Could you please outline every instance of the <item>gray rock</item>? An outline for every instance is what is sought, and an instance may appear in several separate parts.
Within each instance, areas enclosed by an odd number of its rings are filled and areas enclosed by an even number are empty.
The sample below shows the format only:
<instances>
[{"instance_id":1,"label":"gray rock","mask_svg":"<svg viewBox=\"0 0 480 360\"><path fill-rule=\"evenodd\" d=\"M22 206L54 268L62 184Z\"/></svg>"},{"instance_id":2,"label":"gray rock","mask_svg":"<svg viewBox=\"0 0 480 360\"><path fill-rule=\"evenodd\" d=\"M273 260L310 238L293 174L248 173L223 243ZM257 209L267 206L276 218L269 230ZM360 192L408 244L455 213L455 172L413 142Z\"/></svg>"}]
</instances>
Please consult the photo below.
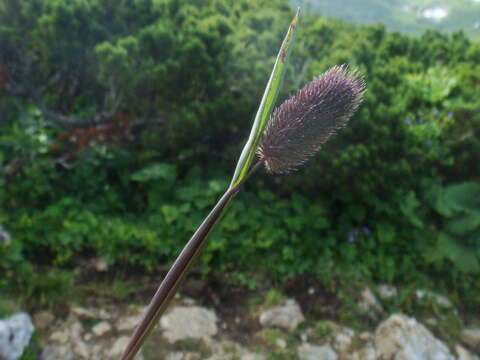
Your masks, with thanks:
<instances>
[{"instance_id":1,"label":"gray rock","mask_svg":"<svg viewBox=\"0 0 480 360\"><path fill-rule=\"evenodd\" d=\"M181 352L174 352L176 353L171 353L166 356L165 360L183 360L184 358L184 354Z\"/></svg>"},{"instance_id":2,"label":"gray rock","mask_svg":"<svg viewBox=\"0 0 480 360\"><path fill-rule=\"evenodd\" d=\"M444 344L433 336L430 331L421 324L417 322L415 318L410 318L402 314L397 314L391 316L377 327L375 334L375 342L377 353L379 359L404 360L414 360L418 359L427 360L455 360L455 358Z\"/></svg>"},{"instance_id":3,"label":"gray rock","mask_svg":"<svg viewBox=\"0 0 480 360\"><path fill-rule=\"evenodd\" d=\"M90 355L89 347L83 341L79 340L73 344L73 353L82 359L88 359Z\"/></svg>"},{"instance_id":4,"label":"gray rock","mask_svg":"<svg viewBox=\"0 0 480 360\"><path fill-rule=\"evenodd\" d=\"M205 308L196 306L188 307L178 306L161 318L160 325L164 332L163 334L167 339L171 343L187 338L200 339L213 336L217 334L217 318L214 312Z\"/></svg>"},{"instance_id":5,"label":"gray rock","mask_svg":"<svg viewBox=\"0 0 480 360\"><path fill-rule=\"evenodd\" d=\"M78 306L71 308L72 315L73 314L78 317L82 318L86 318L88 319L93 318L97 318L97 312L94 310L88 309Z\"/></svg>"},{"instance_id":6,"label":"gray rock","mask_svg":"<svg viewBox=\"0 0 480 360\"><path fill-rule=\"evenodd\" d=\"M217 341L213 339L205 339L204 343L205 343L213 354L206 360L249 360L247 359L256 360L264 360L263 356L250 353L246 348L235 342L228 340L222 339L221 341Z\"/></svg>"},{"instance_id":7,"label":"gray rock","mask_svg":"<svg viewBox=\"0 0 480 360\"><path fill-rule=\"evenodd\" d=\"M390 299L397 296L398 292L396 287L389 285L385 284L378 286L378 294L380 298L385 300Z\"/></svg>"},{"instance_id":8,"label":"gray rock","mask_svg":"<svg viewBox=\"0 0 480 360\"><path fill-rule=\"evenodd\" d=\"M369 288L365 288L360 295L360 299L358 305L360 309L364 312L369 313L376 317L379 315L384 313L383 307L380 303L377 298Z\"/></svg>"},{"instance_id":9,"label":"gray rock","mask_svg":"<svg viewBox=\"0 0 480 360\"><path fill-rule=\"evenodd\" d=\"M68 346L64 345L46 345L42 353L42 356L43 360L75 360L75 356Z\"/></svg>"},{"instance_id":10,"label":"gray rock","mask_svg":"<svg viewBox=\"0 0 480 360\"><path fill-rule=\"evenodd\" d=\"M143 318L143 313L139 313L137 314L120 318L117 322L117 326L116 326L119 331L129 331L127 332L133 331Z\"/></svg>"},{"instance_id":11,"label":"gray rock","mask_svg":"<svg viewBox=\"0 0 480 360\"><path fill-rule=\"evenodd\" d=\"M474 350L476 350L480 351L480 328L467 328L462 331L462 341L469 347Z\"/></svg>"},{"instance_id":12,"label":"gray rock","mask_svg":"<svg viewBox=\"0 0 480 360\"><path fill-rule=\"evenodd\" d=\"M112 330L112 326L107 322L106 321L102 321L94 326L92 329L93 334L96 336L101 336L111 331Z\"/></svg>"},{"instance_id":13,"label":"gray rock","mask_svg":"<svg viewBox=\"0 0 480 360\"><path fill-rule=\"evenodd\" d=\"M127 336L122 336L117 339L111 346L108 352L108 358L112 359L113 360L117 360L123 353L123 352L128 344L130 338ZM142 353L141 351L135 356L135 360L143 360L144 358Z\"/></svg>"},{"instance_id":14,"label":"gray rock","mask_svg":"<svg viewBox=\"0 0 480 360\"><path fill-rule=\"evenodd\" d=\"M113 344L109 352L109 356L113 358L121 356L122 354L129 342L129 338L128 336L124 336L119 338L113 343Z\"/></svg>"},{"instance_id":15,"label":"gray rock","mask_svg":"<svg viewBox=\"0 0 480 360\"><path fill-rule=\"evenodd\" d=\"M291 331L295 330L300 323L304 321L304 317L298 304L295 300L290 299L280 306L276 306L266 310L260 314L260 322L263 326L268 327L277 327L286 329Z\"/></svg>"},{"instance_id":16,"label":"gray rock","mask_svg":"<svg viewBox=\"0 0 480 360\"><path fill-rule=\"evenodd\" d=\"M287 347L287 343L285 339L281 338L277 338L275 341L275 345L281 349L285 349Z\"/></svg>"},{"instance_id":17,"label":"gray rock","mask_svg":"<svg viewBox=\"0 0 480 360\"><path fill-rule=\"evenodd\" d=\"M94 266L97 271L100 272L104 272L108 270L108 265L105 259L103 258L95 258L93 261Z\"/></svg>"},{"instance_id":18,"label":"gray rock","mask_svg":"<svg viewBox=\"0 0 480 360\"><path fill-rule=\"evenodd\" d=\"M458 359L459 360L480 360L480 358L477 356L471 353L466 349L460 345L457 344L455 347L455 352L457 353Z\"/></svg>"},{"instance_id":19,"label":"gray rock","mask_svg":"<svg viewBox=\"0 0 480 360\"><path fill-rule=\"evenodd\" d=\"M247 353L243 355L242 355L240 359L243 360L265 360L265 356L263 355L251 353Z\"/></svg>"},{"instance_id":20,"label":"gray rock","mask_svg":"<svg viewBox=\"0 0 480 360\"><path fill-rule=\"evenodd\" d=\"M368 341L372 341L373 339L373 334L369 332L365 331L358 335L359 339L366 342Z\"/></svg>"},{"instance_id":21,"label":"gray rock","mask_svg":"<svg viewBox=\"0 0 480 360\"><path fill-rule=\"evenodd\" d=\"M50 336L50 340L57 343L64 344L68 342L69 338L68 333L65 331L54 331Z\"/></svg>"},{"instance_id":22,"label":"gray rock","mask_svg":"<svg viewBox=\"0 0 480 360\"><path fill-rule=\"evenodd\" d=\"M449 299L445 296L437 294L428 290L421 289L417 289L415 293L417 299L421 300L422 299L429 299L444 307L449 308L453 307L453 305Z\"/></svg>"},{"instance_id":23,"label":"gray rock","mask_svg":"<svg viewBox=\"0 0 480 360\"><path fill-rule=\"evenodd\" d=\"M69 323L68 332L70 341L74 343L80 340L82 336L83 330L84 330L82 324L78 321L71 321L74 319L72 319L67 323Z\"/></svg>"},{"instance_id":24,"label":"gray rock","mask_svg":"<svg viewBox=\"0 0 480 360\"><path fill-rule=\"evenodd\" d=\"M200 360L200 357L198 353L190 352L174 352L176 353L171 353L166 356L165 360Z\"/></svg>"},{"instance_id":25,"label":"gray rock","mask_svg":"<svg viewBox=\"0 0 480 360\"><path fill-rule=\"evenodd\" d=\"M71 308L71 313L75 316L80 318L91 319L98 319L107 320L111 318L111 314L109 314L106 310L102 309L89 309L78 306Z\"/></svg>"},{"instance_id":26,"label":"gray rock","mask_svg":"<svg viewBox=\"0 0 480 360\"><path fill-rule=\"evenodd\" d=\"M343 358L345 360L378 360L377 355L376 349L371 345L373 344L368 344L362 348L350 354Z\"/></svg>"},{"instance_id":27,"label":"gray rock","mask_svg":"<svg viewBox=\"0 0 480 360\"><path fill-rule=\"evenodd\" d=\"M352 344L355 333L352 329L345 327L337 326L336 329L334 325L333 330L334 332L332 336L333 340L333 346L340 356L341 357L346 355L350 353L351 351Z\"/></svg>"},{"instance_id":28,"label":"gray rock","mask_svg":"<svg viewBox=\"0 0 480 360\"><path fill-rule=\"evenodd\" d=\"M47 311L43 311L36 313L34 316L34 322L37 328L42 330L47 328L52 325L55 319L54 315L51 312Z\"/></svg>"},{"instance_id":29,"label":"gray rock","mask_svg":"<svg viewBox=\"0 0 480 360\"><path fill-rule=\"evenodd\" d=\"M17 360L22 355L25 348L28 344L32 335L34 328L31 318L27 313L19 313L0 321L0 359L7 360Z\"/></svg>"},{"instance_id":30,"label":"gray rock","mask_svg":"<svg viewBox=\"0 0 480 360\"><path fill-rule=\"evenodd\" d=\"M304 343L297 349L297 353L300 360L337 360L338 357L335 351L328 345L319 346L306 343Z\"/></svg>"}]
</instances>

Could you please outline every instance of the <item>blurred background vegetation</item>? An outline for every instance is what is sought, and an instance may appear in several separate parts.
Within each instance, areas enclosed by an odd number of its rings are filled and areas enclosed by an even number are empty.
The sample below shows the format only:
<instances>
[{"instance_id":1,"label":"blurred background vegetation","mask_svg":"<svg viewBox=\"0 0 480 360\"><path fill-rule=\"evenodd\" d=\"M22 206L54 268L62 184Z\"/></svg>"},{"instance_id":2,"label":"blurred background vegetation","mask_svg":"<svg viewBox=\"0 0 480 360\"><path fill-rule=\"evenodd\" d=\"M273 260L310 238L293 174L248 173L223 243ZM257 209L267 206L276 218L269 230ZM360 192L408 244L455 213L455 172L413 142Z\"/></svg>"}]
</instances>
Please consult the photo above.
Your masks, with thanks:
<instances>
[{"instance_id":1,"label":"blurred background vegetation","mask_svg":"<svg viewBox=\"0 0 480 360\"><path fill-rule=\"evenodd\" d=\"M7 234L0 244L0 291L44 303L67 288L78 278L78 267L90 258L102 258L114 270L158 273L168 266L227 185L254 116L279 47L294 10L288 1L200 0L34 0L30 1L0 0L0 222ZM385 25L355 25L308 12L303 17L280 101L334 64L346 63L363 71L368 86L365 101L347 128L327 144L308 166L288 176L272 176L262 173L251 179L211 238L198 263L198 271L251 287L267 282L280 284L295 276L313 276L329 286L339 287L373 282L426 287L445 291L468 308L480 305L480 135L480 46L461 31L447 34L429 30L416 37L386 30Z\"/></svg>"},{"instance_id":2,"label":"blurred background vegetation","mask_svg":"<svg viewBox=\"0 0 480 360\"><path fill-rule=\"evenodd\" d=\"M390 29L418 35L426 29L433 29L444 32L451 32L462 30L473 39L480 40L480 0L365 0L361 1L351 0L323 1L319 0L291 0L291 5L300 6L310 13L339 18L351 22L365 24L383 23Z\"/></svg>"}]
</instances>

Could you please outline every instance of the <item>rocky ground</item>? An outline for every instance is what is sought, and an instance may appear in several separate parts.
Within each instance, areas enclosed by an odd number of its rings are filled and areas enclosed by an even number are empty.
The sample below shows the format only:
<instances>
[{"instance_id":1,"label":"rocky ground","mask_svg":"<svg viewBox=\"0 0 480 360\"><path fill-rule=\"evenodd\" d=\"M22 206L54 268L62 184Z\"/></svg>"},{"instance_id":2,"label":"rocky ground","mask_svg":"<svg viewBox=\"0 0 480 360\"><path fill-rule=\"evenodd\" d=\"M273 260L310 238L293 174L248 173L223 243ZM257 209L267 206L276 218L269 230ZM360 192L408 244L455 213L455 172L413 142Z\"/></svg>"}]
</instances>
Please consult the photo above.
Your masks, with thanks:
<instances>
[{"instance_id":1,"label":"rocky ground","mask_svg":"<svg viewBox=\"0 0 480 360\"><path fill-rule=\"evenodd\" d=\"M356 305L365 316L365 326L347 324L325 318L312 320L305 312L305 302L286 297L274 292L267 296L269 301L248 306L233 314L220 303L215 306L201 306L190 298L179 296L162 319L137 359L148 360L158 359L175 360L266 360L270 359L329 360L480 360L480 327L467 326L459 329L458 336L441 338L438 334L448 334L448 329L440 331L444 314L458 312L447 297L418 289L414 295L419 302L428 299L440 310L420 322L414 316L401 313L389 313L386 309L389 301L397 295L397 288L382 286L373 291L366 288L358 294ZM73 305L64 309L57 309L62 316L55 315L50 311L40 311L32 314L32 322L27 314L19 315L0 321L0 359L15 360L19 358L19 348L27 345L34 325L39 343L43 348L38 360L118 359L145 308L140 305L129 305L114 303L98 307ZM313 299L319 297L312 288L308 295ZM17 331L13 335L7 331ZM9 346L13 351L7 353Z\"/></svg>"}]
</instances>

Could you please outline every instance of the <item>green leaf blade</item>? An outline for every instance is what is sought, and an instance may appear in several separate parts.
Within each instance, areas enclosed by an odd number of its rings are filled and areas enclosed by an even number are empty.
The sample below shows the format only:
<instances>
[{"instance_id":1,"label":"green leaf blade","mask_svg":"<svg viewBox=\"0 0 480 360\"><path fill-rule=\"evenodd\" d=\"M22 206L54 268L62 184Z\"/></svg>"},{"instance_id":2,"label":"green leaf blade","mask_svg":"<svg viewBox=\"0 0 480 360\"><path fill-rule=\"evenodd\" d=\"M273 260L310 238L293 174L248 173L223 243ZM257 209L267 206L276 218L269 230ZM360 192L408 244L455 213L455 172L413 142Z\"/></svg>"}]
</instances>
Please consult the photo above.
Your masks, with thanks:
<instances>
[{"instance_id":1,"label":"green leaf blade","mask_svg":"<svg viewBox=\"0 0 480 360\"><path fill-rule=\"evenodd\" d=\"M233 187L239 184L245 177L254 159L257 148L266 125L274 106L283 81L287 63L294 39L294 35L297 27L300 11L299 7L291 23L278 54L269 80L256 115L248 140L243 149L236 167L230 186Z\"/></svg>"}]
</instances>

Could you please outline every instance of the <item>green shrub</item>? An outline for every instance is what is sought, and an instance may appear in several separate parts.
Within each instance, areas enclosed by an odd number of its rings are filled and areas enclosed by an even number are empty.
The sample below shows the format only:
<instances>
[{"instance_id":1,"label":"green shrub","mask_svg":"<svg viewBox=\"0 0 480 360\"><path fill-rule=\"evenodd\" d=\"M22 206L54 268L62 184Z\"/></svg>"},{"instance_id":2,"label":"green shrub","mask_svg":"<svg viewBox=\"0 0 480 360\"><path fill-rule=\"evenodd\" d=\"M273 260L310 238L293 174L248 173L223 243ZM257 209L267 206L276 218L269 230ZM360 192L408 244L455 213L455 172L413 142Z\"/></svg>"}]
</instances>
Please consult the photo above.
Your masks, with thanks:
<instances>
[{"instance_id":1,"label":"green shrub","mask_svg":"<svg viewBox=\"0 0 480 360\"><path fill-rule=\"evenodd\" d=\"M0 124L0 222L11 235L10 245L0 244L1 287L23 293L20 283L34 281L27 293L46 297L56 286L67 286L72 279L66 275L86 257L101 256L114 266L136 266L150 271L170 263L226 186L226 179L253 115L291 11L286 1L259 2L219 0L207 2L139 1L112 7L109 2L68 2L43 0L24 7L22 12L12 12L0 27L1 45L7 47L24 38L22 53L1 52L3 63L22 66L23 55L35 59L30 86L34 89L44 86L61 63L66 67L59 80L44 90L43 101L54 111L84 118L95 117L112 80L124 99L117 110L143 125L126 130L117 142L95 137L84 147L62 140L73 131L41 111L37 100L26 94L11 94L0 84L2 117ZM259 176L240 194L207 245L198 265L202 272L219 271L229 279L253 286L261 277L276 282L305 273L338 283L376 281L443 288L471 304L480 304L478 228L478 155L480 151L479 46L458 33L450 36L429 31L417 39L387 31L381 26L360 27L330 19L304 16L282 97L334 63L346 62L363 70L368 86L364 103L350 124L305 169L288 177ZM87 131L100 131L94 126Z\"/></svg>"}]
</instances>

